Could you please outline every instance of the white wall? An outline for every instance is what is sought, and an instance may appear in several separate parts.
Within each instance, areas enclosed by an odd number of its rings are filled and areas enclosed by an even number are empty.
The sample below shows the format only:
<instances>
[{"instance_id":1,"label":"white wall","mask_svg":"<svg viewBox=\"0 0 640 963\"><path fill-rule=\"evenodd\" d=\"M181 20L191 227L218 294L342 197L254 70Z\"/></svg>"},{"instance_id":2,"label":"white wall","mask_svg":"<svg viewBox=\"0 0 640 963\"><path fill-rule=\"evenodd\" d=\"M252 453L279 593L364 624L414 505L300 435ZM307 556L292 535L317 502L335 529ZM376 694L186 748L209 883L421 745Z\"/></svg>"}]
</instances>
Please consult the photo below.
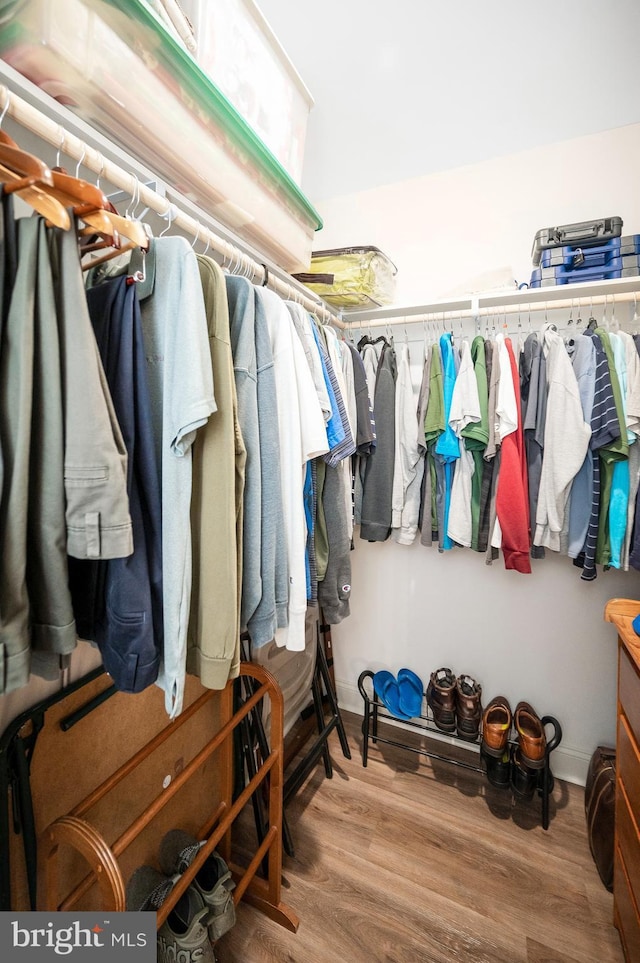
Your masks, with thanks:
<instances>
[{"instance_id":1,"label":"white wall","mask_svg":"<svg viewBox=\"0 0 640 963\"><path fill-rule=\"evenodd\" d=\"M609 215L620 215L624 222L623 233L640 233L640 192L638 168L640 153L640 123L628 126L435 174L331 199L317 204L325 225L314 241L314 249L361 244L375 244L388 254L398 267L396 301L399 305L419 304L445 296L465 282L484 272L510 266L518 282L529 281L531 273L531 247L537 229Z\"/></svg>"},{"instance_id":2,"label":"white wall","mask_svg":"<svg viewBox=\"0 0 640 963\"><path fill-rule=\"evenodd\" d=\"M513 707L520 699L531 702L540 714L554 714L563 725L564 741L553 757L557 775L583 783L590 754L598 743L615 743L616 637L611 626L603 622L603 607L609 597L640 597L640 573L601 572L594 583L585 583L569 559L553 556L534 562L532 575L504 571L502 559L487 567L482 556L460 548L441 555L436 548L365 543L357 537L352 559L352 616L333 631L335 670L341 705L356 711L363 710L356 679L363 669L411 667L427 683L431 671L444 665L476 677L482 684L485 703L496 694L506 695ZM512 265L518 278L526 279L530 270L530 250L534 231L545 226L612 214L624 217L623 233L640 233L640 193L636 163L640 153L640 124L464 168L330 200L322 206L326 227L321 246L376 243L398 263L398 303L422 303L444 294L465 279L503 265ZM419 345L413 345L413 363L420 361Z\"/></svg>"}]
</instances>

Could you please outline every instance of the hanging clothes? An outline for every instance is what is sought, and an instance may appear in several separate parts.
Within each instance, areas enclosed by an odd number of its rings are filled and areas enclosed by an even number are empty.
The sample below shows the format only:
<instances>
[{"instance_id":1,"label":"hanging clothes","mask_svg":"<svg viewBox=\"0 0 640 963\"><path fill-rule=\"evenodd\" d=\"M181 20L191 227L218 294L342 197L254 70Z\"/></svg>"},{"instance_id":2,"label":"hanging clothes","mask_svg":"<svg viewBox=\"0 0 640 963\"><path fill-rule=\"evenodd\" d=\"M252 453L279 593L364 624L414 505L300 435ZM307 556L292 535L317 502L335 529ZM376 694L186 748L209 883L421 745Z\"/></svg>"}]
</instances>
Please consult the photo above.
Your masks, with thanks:
<instances>
[{"instance_id":1,"label":"hanging clothes","mask_svg":"<svg viewBox=\"0 0 640 963\"><path fill-rule=\"evenodd\" d=\"M327 426L333 416L333 405L337 406L334 396L333 402L329 399L328 376L323 365L311 317L297 302L287 301L285 303L293 321L296 332L301 342L313 381L318 401ZM315 458L307 461L303 487L303 501L307 534L305 560L305 568L307 595L307 602L314 605L317 601L318 585L318 573L316 549L317 481L317 467Z\"/></svg>"},{"instance_id":2,"label":"hanging clothes","mask_svg":"<svg viewBox=\"0 0 640 963\"><path fill-rule=\"evenodd\" d=\"M456 543L467 548L471 547L473 531L472 508L472 497L473 477L475 468L473 456L462 441L464 430L471 424L478 424L481 420L481 407L475 370L468 341L463 341L460 355L460 364L453 392L449 417L449 423L460 441L460 458L456 461L453 481L447 535Z\"/></svg>"},{"instance_id":3,"label":"hanging clothes","mask_svg":"<svg viewBox=\"0 0 640 963\"><path fill-rule=\"evenodd\" d=\"M427 485L431 494L429 511L425 503L423 526L427 526L427 542L423 535L423 543L431 544L433 537L437 538L440 544L444 531L444 474L441 461L436 459L435 448L438 440L445 428L445 415L442 361L439 344L432 344L430 354L428 398L424 423L424 435L427 452L425 458L425 474L430 474ZM442 544L438 547L442 551Z\"/></svg>"},{"instance_id":4,"label":"hanging clothes","mask_svg":"<svg viewBox=\"0 0 640 963\"><path fill-rule=\"evenodd\" d=\"M337 624L350 614L351 579L351 562L350 558L351 542L347 515L345 509L345 476L340 466L335 468L325 464L323 488L318 492L318 498L322 500L324 525L326 533L327 547L327 562L324 578L318 583L318 598L326 621L330 624Z\"/></svg>"},{"instance_id":5,"label":"hanging clothes","mask_svg":"<svg viewBox=\"0 0 640 963\"><path fill-rule=\"evenodd\" d=\"M349 542L353 532L353 512L351 464L351 457L356 451L355 439L357 430L357 417L353 379L353 366L350 353L345 342L339 339L335 331L328 325L323 330L332 364L334 368L338 382L340 395L343 402L343 414L345 433L349 442L348 448L344 453L339 466L343 476L341 488L344 505L344 513L347 525Z\"/></svg>"},{"instance_id":6,"label":"hanging clothes","mask_svg":"<svg viewBox=\"0 0 640 963\"><path fill-rule=\"evenodd\" d=\"M484 346L486 375L488 388L487 405L487 442L483 455L484 462L480 490L480 498L477 551L486 554L489 550L489 534L491 526L492 493L494 489L494 482L499 466L499 453L496 448L495 441L495 393L497 385L494 379L493 361L494 345L491 341L486 340Z\"/></svg>"},{"instance_id":7,"label":"hanging clothes","mask_svg":"<svg viewBox=\"0 0 640 963\"><path fill-rule=\"evenodd\" d=\"M318 346L313 329L313 323L310 316L306 310L296 302L286 301L286 306L290 313L297 333L303 347L312 376L318 400L326 422L330 420L332 413L332 408L327 389Z\"/></svg>"},{"instance_id":8,"label":"hanging clothes","mask_svg":"<svg viewBox=\"0 0 640 963\"><path fill-rule=\"evenodd\" d=\"M209 416L216 411L206 312L197 258L185 238L168 236L151 239L147 254L136 248L132 253L129 271L144 273L145 279L137 282L147 363L148 384L152 407L152 425L159 467L163 509L162 537L164 649L158 680L165 693L165 708L172 719L182 711L186 667L187 636L192 578L190 517L192 482L192 447L197 431L205 425Z\"/></svg>"},{"instance_id":9,"label":"hanging clothes","mask_svg":"<svg viewBox=\"0 0 640 963\"><path fill-rule=\"evenodd\" d=\"M121 692L139 692L156 681L163 652L162 509L158 483L159 471L151 428L152 418L145 353L137 291L124 275L94 286L86 294L93 329L128 455L127 490L132 521L134 552L126 558L98 562L70 559L69 572L79 635L98 644L105 667Z\"/></svg>"},{"instance_id":10,"label":"hanging clothes","mask_svg":"<svg viewBox=\"0 0 640 963\"><path fill-rule=\"evenodd\" d=\"M620 479L620 473L625 473L624 466L616 472L615 465L628 459L629 449L621 388L615 365L609 333L604 328L596 328L595 334L599 337L606 356L613 394L617 423L617 435L613 441L600 449L601 484L600 489L600 510L596 551L596 562L608 566L611 561L610 516L612 487L616 478L624 487L624 478Z\"/></svg>"},{"instance_id":11,"label":"hanging clothes","mask_svg":"<svg viewBox=\"0 0 640 963\"><path fill-rule=\"evenodd\" d=\"M574 560L582 552L588 530L593 496L593 449L589 443L583 463L573 481L568 506L569 519L568 526L567 555ZM579 337L575 339L572 361L581 402L583 419L591 428L595 397L596 375L596 351L594 342L589 338Z\"/></svg>"},{"instance_id":12,"label":"hanging clothes","mask_svg":"<svg viewBox=\"0 0 640 963\"><path fill-rule=\"evenodd\" d=\"M557 552L560 548L560 535L564 526L566 509L572 482L583 463L591 435L591 429L584 419L579 390L574 369L562 339L550 323L545 326L543 334L543 349L546 354L548 387L545 428L545 444L541 475L534 544L543 545Z\"/></svg>"},{"instance_id":13,"label":"hanging clothes","mask_svg":"<svg viewBox=\"0 0 640 963\"><path fill-rule=\"evenodd\" d=\"M375 448L377 443L377 435L375 425L375 415L374 406L376 377L377 373L378 357L375 346L366 343L362 348L361 360L367 388L367 395L370 403L371 417L372 438L369 447L357 461L354 476L354 524L361 525L363 489L366 472L367 458Z\"/></svg>"},{"instance_id":14,"label":"hanging clothes","mask_svg":"<svg viewBox=\"0 0 640 963\"><path fill-rule=\"evenodd\" d=\"M615 463L613 469L609 510L610 567L620 568L625 541L630 490L629 457ZM628 428L627 401L628 391L626 349L623 341L616 332L610 332L609 336L614 364L620 387L623 418L621 425L622 433L626 432L626 439L630 450L637 436Z\"/></svg>"},{"instance_id":15,"label":"hanging clothes","mask_svg":"<svg viewBox=\"0 0 640 963\"><path fill-rule=\"evenodd\" d=\"M60 658L73 650L77 640L70 594L67 586L63 420L60 350L44 219L28 218L16 225L9 222L7 204L3 204L4 233L16 233L17 250L16 269L5 269L2 327L0 333L0 449L2 460L0 515L0 691L6 694L26 684L32 669L49 678L60 666Z\"/></svg>"},{"instance_id":16,"label":"hanging clothes","mask_svg":"<svg viewBox=\"0 0 640 963\"><path fill-rule=\"evenodd\" d=\"M278 629L284 629L289 625L290 562L285 523L286 508L282 472L282 441L279 427L281 402L278 397L276 365L266 305L259 288L253 287L255 319L255 343L257 374L257 398L259 429L260 503L260 562L261 596L248 625L253 650L260 648L274 638Z\"/></svg>"},{"instance_id":17,"label":"hanging clothes","mask_svg":"<svg viewBox=\"0 0 640 963\"><path fill-rule=\"evenodd\" d=\"M392 538L400 544L411 545L417 535L420 506L420 496L424 462L420 452L413 391L411 380L409 349L406 343L400 346L399 352L395 404L395 445L394 472L392 496Z\"/></svg>"},{"instance_id":18,"label":"hanging clothes","mask_svg":"<svg viewBox=\"0 0 640 963\"><path fill-rule=\"evenodd\" d=\"M621 568L626 571L629 567L629 556L634 524L636 499L640 478L640 446L637 442L637 437L640 432L640 360L633 337L624 331L618 331L618 336L624 343L626 355L627 377L626 412L627 427L636 437L636 442L630 443L629 456L629 494L625 537L621 557Z\"/></svg>"},{"instance_id":19,"label":"hanging clothes","mask_svg":"<svg viewBox=\"0 0 640 963\"><path fill-rule=\"evenodd\" d=\"M497 338L491 345L491 362L487 361L487 367L490 372L488 407L489 439L485 453L485 460L491 460L492 470L487 479L483 482L486 501L485 508L487 531L487 544L485 558L488 564L497 559L499 554L495 542L497 517L496 510L496 496L500 467L501 443L498 429L497 412L500 379L502 375L500 360L500 344ZM499 532L496 544L500 543Z\"/></svg>"},{"instance_id":20,"label":"hanging clothes","mask_svg":"<svg viewBox=\"0 0 640 963\"><path fill-rule=\"evenodd\" d=\"M127 496L127 453L114 410L89 316L75 233L52 228L49 235L59 333L65 432L65 481L68 554L77 558L123 558L133 551L132 529Z\"/></svg>"},{"instance_id":21,"label":"hanging clothes","mask_svg":"<svg viewBox=\"0 0 640 963\"><path fill-rule=\"evenodd\" d=\"M479 420L470 420L462 429L461 433L466 450L471 453L473 461L473 472L471 482L471 549L478 551L482 481L485 465L483 454L487 446L489 434L488 423L488 386L484 338L478 334L471 344L471 359L473 364L480 415Z\"/></svg>"},{"instance_id":22,"label":"hanging clothes","mask_svg":"<svg viewBox=\"0 0 640 963\"><path fill-rule=\"evenodd\" d=\"M420 544L428 546L432 544L431 507L432 490L431 485L431 471L425 438L425 423L429 400L431 353L425 343L424 354L425 354L422 373L421 383L418 394L417 412L418 442L420 453L424 463L420 499L420 508L418 520L418 527L420 531Z\"/></svg>"},{"instance_id":23,"label":"hanging clothes","mask_svg":"<svg viewBox=\"0 0 640 963\"><path fill-rule=\"evenodd\" d=\"M372 402L369 395L365 369L363 361L355 346L349 343L348 347L352 355L354 378L354 390L356 405L357 424L355 441L357 454L364 457L368 456L375 445L376 438L375 421Z\"/></svg>"},{"instance_id":24,"label":"hanging clothes","mask_svg":"<svg viewBox=\"0 0 640 963\"><path fill-rule=\"evenodd\" d=\"M197 676L206 688L222 689L228 680L238 677L240 658L240 603L242 568L242 524L244 473L246 452L240 429L231 347L229 315L224 274L216 262L205 256L197 255L206 312L214 384L218 409L198 433L193 446L193 466L191 512L193 567L187 654L187 672Z\"/></svg>"},{"instance_id":25,"label":"hanging clothes","mask_svg":"<svg viewBox=\"0 0 640 963\"><path fill-rule=\"evenodd\" d=\"M317 459L316 535L316 552L318 583L318 599L328 624L336 624L349 614L349 602L351 595L351 509L350 486L351 482L350 457L356 450L348 413L347 385L342 374L342 347L332 330L324 326L316 330L323 357L331 382L344 434L344 441L337 448L332 448L321 460Z\"/></svg>"},{"instance_id":26,"label":"hanging clothes","mask_svg":"<svg viewBox=\"0 0 640 963\"><path fill-rule=\"evenodd\" d=\"M397 368L395 352L391 346L385 342L380 347L380 355L375 383L374 412L376 423L376 446L367 460L363 485L360 538L370 541L385 541L391 533L393 477L395 450L395 399Z\"/></svg>"},{"instance_id":27,"label":"hanging clothes","mask_svg":"<svg viewBox=\"0 0 640 963\"><path fill-rule=\"evenodd\" d=\"M600 450L614 444L620 432L608 361L600 338L594 331L587 329L582 335L592 339L596 353L596 371L591 428L592 432L590 446L594 453L593 464L593 494L588 528L583 551L576 558L574 563L583 569L581 579L588 581L597 578L596 561L601 499L601 467Z\"/></svg>"},{"instance_id":28,"label":"hanging clothes","mask_svg":"<svg viewBox=\"0 0 640 963\"><path fill-rule=\"evenodd\" d=\"M456 379L456 362L451 333L445 333L440 338L440 349L442 358L443 380L444 414L444 430L435 443L435 453L444 468L444 511L443 524L440 530L440 549L451 549L454 544L448 534L448 524L454 467L454 463L460 456L460 446L459 441L449 422L449 417L454 387Z\"/></svg>"},{"instance_id":29,"label":"hanging clothes","mask_svg":"<svg viewBox=\"0 0 640 963\"><path fill-rule=\"evenodd\" d=\"M238 421L246 452L244 479L243 504L242 575L240 617L241 630L246 630L260 602L262 595L261 556L261 523L262 509L260 443L258 410L255 323L255 302L253 288L246 279L227 275L225 279L229 314L230 336L238 410ZM274 399L265 413L265 417L277 418ZM279 472L279 458L275 457L275 471Z\"/></svg>"},{"instance_id":30,"label":"hanging clothes","mask_svg":"<svg viewBox=\"0 0 640 963\"><path fill-rule=\"evenodd\" d=\"M497 411L500 419L499 426L501 441L500 470L496 493L496 513L501 532L501 545L506 569L527 573L531 572L529 553L530 535L529 504L527 481L527 472L520 402L518 370L510 337L500 342L501 356L506 353L508 369L501 371Z\"/></svg>"},{"instance_id":31,"label":"hanging clothes","mask_svg":"<svg viewBox=\"0 0 640 963\"><path fill-rule=\"evenodd\" d=\"M546 417L547 393L547 362L538 332L527 336L524 344L520 367L524 435L528 472L529 507L531 523L535 525L545 440L544 436ZM535 558L544 558L544 546L533 544L531 548L531 556Z\"/></svg>"},{"instance_id":32,"label":"hanging clothes","mask_svg":"<svg viewBox=\"0 0 640 963\"><path fill-rule=\"evenodd\" d=\"M256 296L263 306L272 350L277 401L282 495L289 575L288 625L277 630L275 635L276 643L293 651L302 651L305 646L305 620L307 596L305 567L306 535L303 495L304 474L307 461L328 451L325 422L302 346L296 333L291 316L283 302L275 293L265 288L257 288Z\"/></svg>"}]
</instances>

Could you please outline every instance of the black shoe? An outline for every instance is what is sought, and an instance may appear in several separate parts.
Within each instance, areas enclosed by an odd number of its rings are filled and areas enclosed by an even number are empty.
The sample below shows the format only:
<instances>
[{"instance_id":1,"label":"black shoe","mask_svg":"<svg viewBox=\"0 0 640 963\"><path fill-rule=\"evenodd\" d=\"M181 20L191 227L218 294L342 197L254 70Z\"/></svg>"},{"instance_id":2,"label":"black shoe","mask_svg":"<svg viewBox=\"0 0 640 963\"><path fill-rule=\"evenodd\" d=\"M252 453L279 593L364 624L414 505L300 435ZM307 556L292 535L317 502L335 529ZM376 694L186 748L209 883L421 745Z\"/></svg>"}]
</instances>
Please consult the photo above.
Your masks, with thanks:
<instances>
[{"instance_id":1,"label":"black shoe","mask_svg":"<svg viewBox=\"0 0 640 963\"><path fill-rule=\"evenodd\" d=\"M533 770L526 766L522 758L521 752L519 747L514 747L511 759L511 786L514 792L519 796L523 798L531 798L538 786L538 780L539 774L538 770Z\"/></svg>"},{"instance_id":2,"label":"black shoe","mask_svg":"<svg viewBox=\"0 0 640 963\"><path fill-rule=\"evenodd\" d=\"M507 745L506 749L500 757L496 757L486 753L482 748L481 755L489 783L493 786L500 789L508 789L510 785L511 773L510 747Z\"/></svg>"}]
</instances>

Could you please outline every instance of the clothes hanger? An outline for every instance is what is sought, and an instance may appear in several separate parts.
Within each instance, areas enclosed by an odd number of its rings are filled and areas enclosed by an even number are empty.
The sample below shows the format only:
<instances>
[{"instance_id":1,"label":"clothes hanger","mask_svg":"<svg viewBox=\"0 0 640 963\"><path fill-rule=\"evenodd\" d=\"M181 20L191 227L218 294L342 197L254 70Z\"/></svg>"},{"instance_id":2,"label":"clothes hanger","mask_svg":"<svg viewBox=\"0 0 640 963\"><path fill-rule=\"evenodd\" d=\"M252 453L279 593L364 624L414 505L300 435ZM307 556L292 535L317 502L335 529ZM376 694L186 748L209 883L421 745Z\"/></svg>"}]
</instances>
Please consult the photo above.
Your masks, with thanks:
<instances>
[{"instance_id":1,"label":"clothes hanger","mask_svg":"<svg viewBox=\"0 0 640 963\"><path fill-rule=\"evenodd\" d=\"M111 201L107 198L106 214L120 235L126 237L136 245L144 250L148 250L151 236L150 230L146 224L142 222L141 217L136 217L136 210L140 201L140 184L137 174L134 173L135 185L132 201L133 205L131 212L127 209L121 216ZM99 187L100 177L104 168L104 163L101 156L101 167L95 185Z\"/></svg>"},{"instance_id":2,"label":"clothes hanger","mask_svg":"<svg viewBox=\"0 0 640 963\"><path fill-rule=\"evenodd\" d=\"M19 196L39 213L51 224L65 230L70 229L70 219L65 207L40 189L53 183L52 173L42 160L20 148L6 133L1 126L10 104L10 98L8 94L0 118L0 177L4 179L4 193L9 194L19 191Z\"/></svg>"},{"instance_id":3,"label":"clothes hanger","mask_svg":"<svg viewBox=\"0 0 640 963\"><path fill-rule=\"evenodd\" d=\"M15 191L21 199L41 215L50 224L64 230L70 230L71 222L68 212L60 202L38 187L42 183L40 179L33 179L29 186L24 186L26 180L0 162L0 180L4 181L3 188L5 193L9 194Z\"/></svg>"},{"instance_id":4,"label":"clothes hanger","mask_svg":"<svg viewBox=\"0 0 640 963\"><path fill-rule=\"evenodd\" d=\"M45 163L38 157L20 149L17 145L1 127L10 105L10 96L7 92L5 103L0 116L0 163L6 171L12 173L15 182L6 186L5 193L10 194L28 186L32 186L37 182L43 184L51 185L53 181L51 172Z\"/></svg>"},{"instance_id":5,"label":"clothes hanger","mask_svg":"<svg viewBox=\"0 0 640 963\"><path fill-rule=\"evenodd\" d=\"M43 203L43 197L48 197L59 203L50 206L55 218L48 218L59 227L59 211L71 207L75 215L85 220L85 215L96 213L91 226L106 234L111 228L110 222L99 215L100 208L106 205L106 199L100 190L93 185L55 169L51 171L43 162L20 150L15 142L0 128L0 162L3 166L3 174L9 158L21 155L31 157L36 163L30 166L31 173L29 177L9 185L7 192L15 192L32 206ZM70 221L67 213L66 218L66 228L70 227ZM41 173L37 178L34 173L38 169ZM4 108L8 108L8 99Z\"/></svg>"},{"instance_id":6,"label":"clothes hanger","mask_svg":"<svg viewBox=\"0 0 640 963\"><path fill-rule=\"evenodd\" d=\"M367 345L373 346L382 342L389 346L389 341L385 335L381 335L373 339L370 333L363 336L358 343L358 350Z\"/></svg>"}]
</instances>

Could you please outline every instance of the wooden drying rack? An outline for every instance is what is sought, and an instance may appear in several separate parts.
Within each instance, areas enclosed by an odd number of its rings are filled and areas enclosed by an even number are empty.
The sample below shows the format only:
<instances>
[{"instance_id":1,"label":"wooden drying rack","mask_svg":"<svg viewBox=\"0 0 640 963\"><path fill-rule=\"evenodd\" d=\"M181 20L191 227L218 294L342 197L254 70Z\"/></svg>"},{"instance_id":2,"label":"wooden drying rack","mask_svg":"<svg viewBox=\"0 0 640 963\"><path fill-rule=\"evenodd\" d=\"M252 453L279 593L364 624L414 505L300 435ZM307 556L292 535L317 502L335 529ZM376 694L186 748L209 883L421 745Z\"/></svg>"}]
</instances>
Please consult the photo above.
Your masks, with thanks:
<instances>
[{"instance_id":1,"label":"wooden drying rack","mask_svg":"<svg viewBox=\"0 0 640 963\"><path fill-rule=\"evenodd\" d=\"M230 681L220 694L222 726L175 778L131 823L111 846L85 817L88 811L118 785L217 693L207 690L152 739L67 813L54 820L44 832L41 843L45 872L45 910L50 911L69 911L97 882L103 910L120 911L125 910L125 885L117 859L216 750L220 750L220 779L221 801L199 831L198 838L205 841L197 856L175 885L157 913L157 926L161 926L208 857L216 848L231 869L236 883L233 896L236 905L242 898L294 933L300 922L293 910L281 901L283 782L283 697L275 679L266 669L253 663L240 663L240 675L251 677L259 683L254 693L233 712L234 686ZM270 731L270 751L240 795L233 802L233 734L238 725L266 695L271 701ZM246 804L266 780L268 797L268 829L247 867L243 868L231 863L231 831L234 822ZM58 855L61 846L67 846L79 853L90 866L91 872L61 900L59 891ZM268 855L268 879L257 878L255 874Z\"/></svg>"}]
</instances>

